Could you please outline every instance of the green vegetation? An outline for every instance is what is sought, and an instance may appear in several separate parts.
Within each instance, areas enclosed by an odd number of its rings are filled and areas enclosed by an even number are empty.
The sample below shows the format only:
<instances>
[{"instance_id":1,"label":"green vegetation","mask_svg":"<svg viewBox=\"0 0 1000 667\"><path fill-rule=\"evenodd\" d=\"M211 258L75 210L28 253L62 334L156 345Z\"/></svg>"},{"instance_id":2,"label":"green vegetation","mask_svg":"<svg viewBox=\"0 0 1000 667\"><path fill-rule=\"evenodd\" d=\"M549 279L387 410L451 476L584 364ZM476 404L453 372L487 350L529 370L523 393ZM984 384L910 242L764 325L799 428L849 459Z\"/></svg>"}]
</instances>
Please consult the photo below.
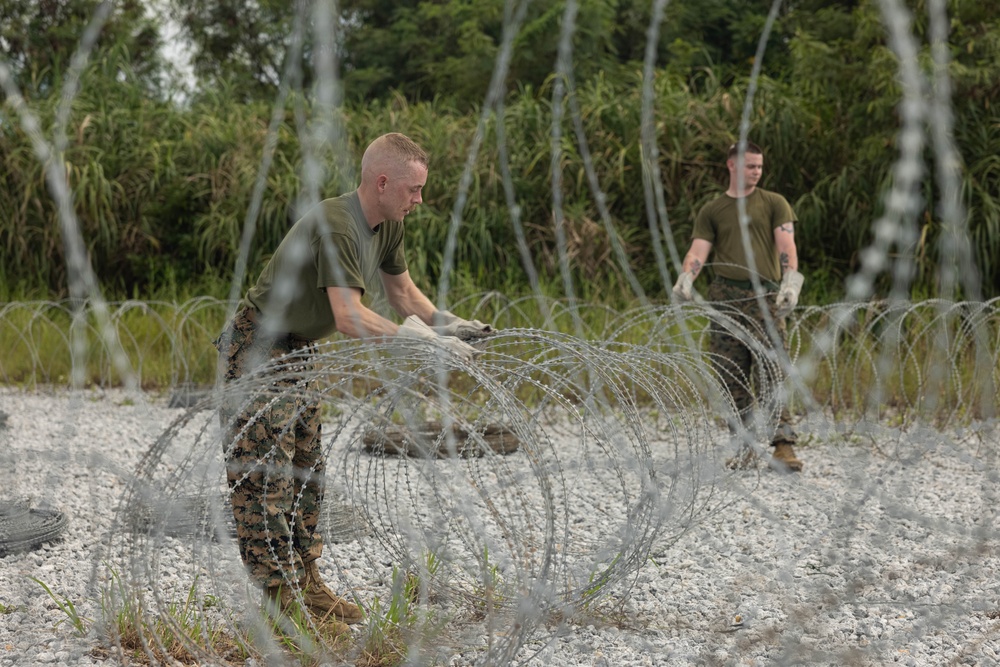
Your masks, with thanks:
<instances>
[{"instance_id":1,"label":"green vegetation","mask_svg":"<svg viewBox=\"0 0 1000 667\"><path fill-rule=\"evenodd\" d=\"M997 300L975 307L969 304L951 306L935 301L892 305L878 302L855 305L845 321L835 306L803 309L791 321L789 344L793 360L808 388L809 399L839 414L890 410L944 420L984 418L996 410L996 341L1000 333ZM522 340L506 336L488 360L495 378L528 406L555 397L572 405L594 390L613 405L624 397L639 406L655 406L659 400L692 400L701 395L698 378L685 369L701 368L700 351L707 322L703 316L680 318L652 309L618 312L595 303L570 309L565 301L530 297L512 300L493 293L454 302L458 311L493 323L500 329L545 327L545 336L566 346L560 351L529 336ZM75 318L69 302L16 302L0 307L0 345L10 353L0 360L0 384L32 388L41 385L118 386L123 379L113 358L119 355L144 390L173 390L185 385L211 386L215 378L217 354L211 343L223 326L230 302L201 297L185 303L130 301L110 304L102 326L90 307ZM610 351L648 350L664 356L657 358L643 354L645 361L623 373L617 366L604 368L578 363L571 350L595 340ZM338 391L350 391L357 396L373 395L382 381L371 374L367 355L360 355L353 380L337 375ZM489 403L491 394L464 373L449 376L449 388L479 404ZM649 394L658 387L673 388L661 397ZM109 352L108 337L117 341L117 353ZM344 356L339 373L352 372ZM343 341L345 355L353 354L350 341ZM793 407L802 408L802 397L793 397ZM533 362L529 369L520 360Z\"/></svg>"},{"instance_id":2,"label":"green vegetation","mask_svg":"<svg viewBox=\"0 0 1000 667\"><path fill-rule=\"evenodd\" d=\"M201 664L210 657L223 660L223 664L243 665L250 656L259 661L266 658L260 651L270 642L254 636L260 631L271 632L278 647L297 664L307 667L326 664L333 658L339 665L348 659L360 667L387 667L402 664L416 635L424 642L432 640L442 629L442 624L425 604L427 582L417 574L394 568L390 597L384 600L376 596L367 614L367 622L360 637L317 635L317 626L300 607L294 606L288 613L268 624L259 626L236 620L214 595L200 595L197 576L182 602L171 602L157 613L147 609L144 600L148 592L132 587L111 567L109 581L101 592L100 646L95 652L116 651L130 664ZM73 600L54 593L46 583L33 577L66 617L57 624L68 622L77 636L86 637L96 622L82 616ZM433 554L429 554L423 572L432 578L439 566ZM17 607L0 604L0 614L14 613Z\"/></svg>"},{"instance_id":3,"label":"green vegetation","mask_svg":"<svg viewBox=\"0 0 1000 667\"><path fill-rule=\"evenodd\" d=\"M228 46L214 54L205 43L195 55L203 85L183 105L172 101L137 55L138 36L126 29L131 4L113 15L84 75L69 115L64 159L79 224L100 284L110 298L182 301L197 295L227 296L236 268L242 229L249 222L255 229L243 285L253 279L293 218L303 213L303 161L311 155L324 167L317 191L328 197L352 188L361 151L370 139L389 129L409 133L429 150L433 163L424 203L408 220L408 255L413 274L432 295L441 281L445 242L505 17L497 0L401 3L390 17L378 4L359 0L342 8L369 20L350 24L345 103L333 110L316 103L307 80L289 94L276 117L276 89L263 73L274 73L285 45L243 43L288 32L233 29ZM786 2L768 45L750 119L750 135L767 150L764 187L785 193L798 213L797 237L807 277L805 303L827 303L843 296L844 278L857 270L893 178L901 97L898 68L875 0L833 2ZM559 160L566 245L577 297L624 307L636 297L615 249L619 245L639 285L653 299L664 299L670 286L660 277L643 182L641 61L649 3L585 3L577 20L574 98L587 146L578 144L571 115L565 112ZM502 117L489 116L481 149L471 171L449 286L458 296L489 288L517 295L530 293L530 271L523 266L509 204L516 203L544 294L562 296L552 192L553 49L563 5L548 0L531 5L516 41ZM737 137L752 58L770 2L671 3L663 23L653 97L662 191L673 247L686 248L694 214L721 187L724 148ZM962 168L962 203L983 296L995 296L1000 282L1000 206L994 193L1000 142L996 94L1000 73L997 4L951 1L949 46L954 138ZM57 212L41 165L8 99L0 127L0 301L68 295L66 258ZM948 231L937 204L938 188L929 178L921 193L926 204L905 218L914 239L889 248L890 260L914 264L914 295L936 294L939 242ZM11 66L32 110L46 129L55 121L67 55L45 61L43 76L32 69L42 47L24 43ZM920 66L928 77L933 73L924 0L914 0L912 32L920 47ZM235 12L250 27L276 10L288 21L283 3L261 2L257 13ZM273 155L258 200L255 195L272 118L276 118ZM189 30L226 22L228 13L182 14ZM302 140L322 122L334 125L327 143ZM257 73L239 70L239 53L256 54ZM445 25L460 32L431 48L425 35L439 36ZM893 272L886 270L876 280L877 294L888 294ZM499 153L501 121L510 173ZM23 29L49 29L17 14ZM935 155L927 148L927 172L933 173ZM505 176L517 201L507 202ZM590 189L589 168L602 192ZM193 3L172 0L182 12Z\"/></svg>"},{"instance_id":4,"label":"green vegetation","mask_svg":"<svg viewBox=\"0 0 1000 667\"><path fill-rule=\"evenodd\" d=\"M16 605L8 605L0 602L0 615L7 615L12 614L18 611L19 607Z\"/></svg>"},{"instance_id":5,"label":"green vegetation","mask_svg":"<svg viewBox=\"0 0 1000 667\"><path fill-rule=\"evenodd\" d=\"M72 600L64 596L60 596L53 592L47 584L33 576L28 578L38 584L53 601L66 617L59 622L69 622L73 628L76 635L81 637L87 635L87 626L91 621L85 617L81 616L76 606Z\"/></svg>"},{"instance_id":6,"label":"green vegetation","mask_svg":"<svg viewBox=\"0 0 1000 667\"><path fill-rule=\"evenodd\" d=\"M498 616L510 602L510 595L509 584L505 580L499 564L490 562L488 547L484 545L479 562L480 578L473 593L474 607L474 617L479 619L494 618Z\"/></svg>"},{"instance_id":7,"label":"green vegetation","mask_svg":"<svg viewBox=\"0 0 1000 667\"><path fill-rule=\"evenodd\" d=\"M143 387L149 389L175 386L183 382L212 383L218 356L211 342L222 329L227 312L225 303L212 299L196 299L183 304L133 301L111 304L107 317L99 319L92 308L76 314L68 302L15 302L0 306L0 342L9 353L0 364L0 383L18 385L71 383L75 360L84 385L114 386L124 382L119 368L126 367L139 378ZM124 358L122 364L115 364L115 356ZM110 339L118 342L113 348L107 344Z\"/></svg>"},{"instance_id":8,"label":"green vegetation","mask_svg":"<svg viewBox=\"0 0 1000 667\"><path fill-rule=\"evenodd\" d=\"M263 625L248 624L234 619L221 620L227 612L213 595L199 596L197 578L191 585L183 602L171 602L161 613L150 613L143 603L144 591L131 589L112 568L109 586L102 591L101 608L104 647L120 652L131 664L200 664L210 656L229 664L244 664L248 658L271 660L260 652L271 640L254 636L261 632L270 633L277 647L295 664L312 667L334 660L338 664L355 664L359 667L386 667L403 664L417 634L422 642L431 641L443 627L430 610L423 607L422 590L426 585L417 574L394 568L390 596L384 600L376 595L367 613L367 621L361 636L328 636L302 608L293 605L287 612ZM85 636L93 622L79 616L72 602L55 596L44 583L36 580L57 603L80 636ZM438 566L433 555L428 555L427 574L432 577Z\"/></svg>"},{"instance_id":9,"label":"green vegetation","mask_svg":"<svg viewBox=\"0 0 1000 667\"><path fill-rule=\"evenodd\" d=\"M670 285L658 269L658 256L684 251L697 209L721 189L724 148L736 138L757 46L771 1L669 3L660 28L651 92L665 222L646 209L642 69L650 4L636 1L581 3L576 21L572 94L555 110L554 47L565 4L554 0L532 2L521 19L502 105L483 115L486 87L510 15L501 0L403 0L387 13L383 2L343 1L344 102L321 105L310 66L278 96L281 66L312 62L312 36L305 35L301 54L287 51L295 25L286 3L168 0L194 41L198 86L179 104L160 78L150 26L134 2L117 3L109 15L68 113L64 161L78 223L101 288L113 305L106 319L88 310L78 317L67 300L70 281L57 206L19 113L30 110L50 140L76 40L94 8L82 0L57 0L43 17L26 0L0 0L0 15L13 17L0 30L25 107L0 97L0 344L5 350L0 379L4 384L118 384L130 368L148 389L212 383L215 367L214 337L222 327L234 279L243 290L255 277L289 225L306 207L305 191L328 197L352 188L361 152L369 140L388 130L407 132L428 149L433 162L424 202L407 221L407 247L411 273L432 298L447 281L449 307L507 328L536 325L597 339L691 351L690 337L644 318L623 326L620 315L639 305L633 281L653 303L666 301ZM900 64L893 53L877 0L791 0L782 4L767 45L749 119L751 137L766 148L765 187L787 194L799 217L796 234L807 282L801 305L839 302L884 210L900 140ZM956 298L1000 297L1000 208L995 187L1000 159L1000 118L995 101L1000 78L1000 1L948 2L951 108L969 245L980 274ZM862 321L820 359L809 380L817 400L836 411L862 409L877 384L887 405L950 414L987 411L995 398L975 376L984 361L955 346L942 366L938 339L912 325L885 362L883 332ZM941 244L950 232L942 216L933 145L926 143L922 202L902 220L908 232L886 247L888 263L875 279L876 298L888 294L899 262L915 269L910 293L918 300L939 294ZM929 92L935 71L926 0L909 0L912 35ZM459 195L465 195L451 275L443 276L448 233ZM556 240L552 163L560 176L563 247ZM567 305L560 262L566 258L582 316ZM244 273L236 275L243 229L254 229ZM814 345L818 322L793 343L801 356ZM533 266L524 267L513 211L517 212ZM552 122L562 112L562 138L553 157ZM304 178L307 158L323 167L315 183ZM466 175L467 156L482 129L482 145Z\"/></svg>"},{"instance_id":10,"label":"green vegetation","mask_svg":"<svg viewBox=\"0 0 1000 667\"><path fill-rule=\"evenodd\" d=\"M427 619L422 619L417 604L420 597L420 580L417 576L394 567L390 598L384 601L376 595L367 614L367 623L365 631L365 640L358 663L367 667L385 667L404 663L408 650L408 641L416 626L424 624Z\"/></svg>"},{"instance_id":11,"label":"green vegetation","mask_svg":"<svg viewBox=\"0 0 1000 667\"><path fill-rule=\"evenodd\" d=\"M138 594L129 590L117 572L112 571L112 586L102 594L103 626L107 633L106 641L119 649L135 664L158 664L175 661L185 664L198 664L201 656L207 652L223 656L235 662L242 662L250 655L245 637L235 638L216 620L209 620L206 610L218 605L213 596L206 596L202 601L198 598L197 578L191 585L184 603L170 603L165 613L151 618L146 616L141 599Z\"/></svg>"}]
</instances>

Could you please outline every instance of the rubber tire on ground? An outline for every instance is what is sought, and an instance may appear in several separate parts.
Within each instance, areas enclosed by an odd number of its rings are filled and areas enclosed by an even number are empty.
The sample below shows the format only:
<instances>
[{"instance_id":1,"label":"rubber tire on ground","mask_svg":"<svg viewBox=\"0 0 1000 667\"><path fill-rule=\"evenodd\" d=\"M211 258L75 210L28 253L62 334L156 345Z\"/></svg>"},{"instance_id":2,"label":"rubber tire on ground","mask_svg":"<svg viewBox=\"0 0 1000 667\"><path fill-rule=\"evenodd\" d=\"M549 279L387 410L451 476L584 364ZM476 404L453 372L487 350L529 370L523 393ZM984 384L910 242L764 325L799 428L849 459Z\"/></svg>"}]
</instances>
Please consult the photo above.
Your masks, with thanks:
<instances>
[{"instance_id":1,"label":"rubber tire on ground","mask_svg":"<svg viewBox=\"0 0 1000 667\"><path fill-rule=\"evenodd\" d=\"M0 556L33 550L45 543L59 539L68 524L68 518L61 512L30 507L30 501L26 499L16 499L12 501L0 501Z\"/></svg>"}]
</instances>

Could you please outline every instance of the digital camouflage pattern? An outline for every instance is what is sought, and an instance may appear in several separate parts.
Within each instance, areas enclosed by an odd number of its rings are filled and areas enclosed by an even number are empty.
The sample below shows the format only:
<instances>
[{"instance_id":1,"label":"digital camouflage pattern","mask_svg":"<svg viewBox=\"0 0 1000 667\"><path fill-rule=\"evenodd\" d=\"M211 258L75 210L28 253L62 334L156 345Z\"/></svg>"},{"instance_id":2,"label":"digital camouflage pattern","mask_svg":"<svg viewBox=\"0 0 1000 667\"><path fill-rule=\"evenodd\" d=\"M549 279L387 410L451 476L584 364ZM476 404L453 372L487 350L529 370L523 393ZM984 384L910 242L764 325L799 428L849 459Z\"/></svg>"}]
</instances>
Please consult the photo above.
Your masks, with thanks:
<instances>
[{"instance_id":1,"label":"digital camouflage pattern","mask_svg":"<svg viewBox=\"0 0 1000 667\"><path fill-rule=\"evenodd\" d=\"M228 479L240 553L251 578L263 588L301 580L305 574L304 564L319 558L324 542L317 529L324 494L325 462L321 447L321 419L312 380L303 379L311 364L314 345L311 340L285 335L269 340L257 325L254 311L247 307L238 311L224 333L215 341L225 385L220 411ZM259 382L247 382L250 375L256 372Z\"/></svg>"},{"instance_id":2,"label":"digital camouflage pattern","mask_svg":"<svg viewBox=\"0 0 1000 667\"><path fill-rule=\"evenodd\" d=\"M712 362L732 397L743 424L749 429L753 421L753 410L757 402L756 389L766 383L779 388L784 382L784 371L777 359L762 358L762 353L773 352L773 346L761 308L753 290L717 278L709 286L707 297L724 318L713 319L710 326L709 347ZM792 425L787 405L776 396L770 395L764 407L772 418L776 417L776 429L768 435L772 444L797 442L797 435ZM776 317L775 292L768 292L764 298L784 348L786 328L784 319ZM723 325L727 320L736 323L760 345L748 344ZM736 431L735 425L730 424L730 431ZM765 290L777 286L765 285Z\"/></svg>"}]
</instances>

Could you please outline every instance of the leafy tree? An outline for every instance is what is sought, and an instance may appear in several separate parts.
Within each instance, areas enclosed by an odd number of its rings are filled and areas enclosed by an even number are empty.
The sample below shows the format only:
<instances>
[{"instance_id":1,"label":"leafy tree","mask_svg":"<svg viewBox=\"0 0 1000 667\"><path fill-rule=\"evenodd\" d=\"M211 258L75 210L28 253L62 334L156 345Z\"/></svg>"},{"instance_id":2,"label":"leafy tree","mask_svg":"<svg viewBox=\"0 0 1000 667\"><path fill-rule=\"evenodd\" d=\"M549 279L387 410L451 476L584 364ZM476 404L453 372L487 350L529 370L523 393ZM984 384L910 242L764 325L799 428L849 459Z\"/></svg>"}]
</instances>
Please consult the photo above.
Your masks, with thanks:
<instances>
[{"instance_id":1,"label":"leafy tree","mask_svg":"<svg viewBox=\"0 0 1000 667\"><path fill-rule=\"evenodd\" d=\"M346 0L342 5L344 79L348 96L357 99L385 98L389 90L400 90L410 100L444 98L469 103L481 101L501 44L505 17L518 3L507 0L405 0L391 4L373 0ZM699 2L667 2L657 44L657 65L697 80L699 71L710 67L727 82L749 73L773 0L699 0ZM648 0L604 0L579 3L573 39L574 73L580 84L600 75L625 87L634 84L626 70L635 71L644 59L653 6ZM507 90L532 88L538 90L554 70L566 0L532 0L515 39ZM791 70L788 42L799 29L830 23L829 35L843 29L858 0L789 0L783 4L766 50L763 73L777 79L787 79Z\"/></svg>"},{"instance_id":2,"label":"leafy tree","mask_svg":"<svg viewBox=\"0 0 1000 667\"><path fill-rule=\"evenodd\" d=\"M176 13L181 24L182 36L193 45L192 66L203 87L212 87L223 81L233 89L242 91L244 100L270 98L282 79L286 56L296 31L296 12L310 11L311 2L289 2L285 0L261 0L251 3L240 0L168 0L169 5ZM308 67L308 25L300 31L305 40L296 70L301 77L300 84L309 86L312 76L312 68Z\"/></svg>"},{"instance_id":3,"label":"leafy tree","mask_svg":"<svg viewBox=\"0 0 1000 667\"><path fill-rule=\"evenodd\" d=\"M796 191L803 194L802 210L815 212L801 225L807 248L825 248L826 254L846 261L845 272L857 269L857 253L870 242L871 224L884 208L882 197L891 180L899 127L901 94L899 57L891 48L878 1L868 0L820 10L801 16L790 42L789 92L815 113L823 128L829 128L822 141L812 142L794 167L807 177ZM1000 10L997 0L976 3L953 0L947 3L950 104L954 136L962 168L963 196L973 253L985 285L999 285L1000 267L990 241L1000 226L1000 205L990 184L997 167L1000 115L992 103L1000 92L1000 30L994 18ZM937 247L942 228L937 207L941 194L934 176L931 137L928 133L925 166L928 174L920 193L926 207L917 213L915 223L920 226L920 247L897 250L917 255L925 278L932 273L923 264ZM918 47L918 64L924 76L923 95L929 95L934 82L928 0L917 0L909 4L909 31ZM928 114L924 120L927 133L946 120Z\"/></svg>"},{"instance_id":4,"label":"leafy tree","mask_svg":"<svg viewBox=\"0 0 1000 667\"><path fill-rule=\"evenodd\" d=\"M504 40L504 27L520 4L506 0L405 0L389 3L378 0L346 0L340 3L336 26L321 40L317 38L313 13L320 4L315 0L300 0L293 5L281 0L262 0L249 6L241 0L169 0L194 48L193 64L197 76L212 84L223 81L243 90L247 99L271 97L288 64L302 87L308 90L316 73L312 58L320 42L335 50L348 100L389 99L396 92L411 101L444 99L465 108L481 102ZM534 0L525 5L524 18L514 42L507 89L542 85L554 70L565 3L561 0ZM618 20L615 2L588 2L580 4L574 32L575 74L582 81L621 63L611 36ZM292 64L286 61L296 30L296 17L304 19L299 28L302 39L301 55Z\"/></svg>"},{"instance_id":5,"label":"leafy tree","mask_svg":"<svg viewBox=\"0 0 1000 667\"><path fill-rule=\"evenodd\" d=\"M671 71L685 74L693 84L699 81L701 72L711 68L713 76L728 84L751 72L773 0L701 0L697 2L669 2L660 29L657 64ZM859 0L787 0L781 4L764 53L761 73L778 80L787 80L790 73L789 41L796 32L806 27L825 28L831 36L838 33ZM646 45L645 33L649 24L651 9L650 3L636 0L622 0L619 4L619 18L616 31L616 48L624 59L642 60Z\"/></svg>"},{"instance_id":6,"label":"leafy tree","mask_svg":"<svg viewBox=\"0 0 1000 667\"><path fill-rule=\"evenodd\" d=\"M68 68L88 26L101 11L108 11L95 45L96 52L90 59L99 59L101 54L114 50L127 52L130 73L155 84L160 64L158 54L159 38L156 23L145 13L145 4L139 0L121 0L117 2L98 2L94 0L0 0L0 50L24 94L34 96L49 94Z\"/></svg>"},{"instance_id":7,"label":"leafy tree","mask_svg":"<svg viewBox=\"0 0 1000 667\"><path fill-rule=\"evenodd\" d=\"M503 0L407 0L390 4L375 0L348 0L343 3L344 37L343 53L345 92L351 99L383 99L390 90L399 90L410 100L446 99L465 107L481 103L503 43L505 27L522 3ZM528 5L514 40L506 90L541 86L555 69L565 5L562 0L535 0ZM616 21L614 2L585 2L579 4L573 40L575 77L583 81L619 63L611 37Z\"/></svg>"}]
</instances>

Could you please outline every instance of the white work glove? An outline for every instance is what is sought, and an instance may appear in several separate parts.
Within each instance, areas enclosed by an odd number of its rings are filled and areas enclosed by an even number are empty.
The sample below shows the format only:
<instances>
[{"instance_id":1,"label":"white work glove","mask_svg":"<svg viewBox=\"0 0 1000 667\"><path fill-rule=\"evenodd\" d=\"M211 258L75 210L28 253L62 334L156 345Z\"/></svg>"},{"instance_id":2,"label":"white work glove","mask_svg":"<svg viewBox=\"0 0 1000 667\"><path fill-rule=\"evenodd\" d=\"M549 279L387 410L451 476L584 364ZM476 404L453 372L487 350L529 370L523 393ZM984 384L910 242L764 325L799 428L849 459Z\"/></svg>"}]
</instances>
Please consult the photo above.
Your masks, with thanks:
<instances>
[{"instance_id":1,"label":"white work glove","mask_svg":"<svg viewBox=\"0 0 1000 667\"><path fill-rule=\"evenodd\" d=\"M784 274L778 290L775 302L777 317L782 318L786 317L793 311L797 304L799 296L804 280L803 275L794 269L788 269Z\"/></svg>"},{"instance_id":2,"label":"white work glove","mask_svg":"<svg viewBox=\"0 0 1000 667\"><path fill-rule=\"evenodd\" d=\"M684 271L679 276L675 284L672 289L673 293L679 301L684 302L692 301L694 297L693 285L694 277L690 271Z\"/></svg>"},{"instance_id":3,"label":"white work glove","mask_svg":"<svg viewBox=\"0 0 1000 667\"><path fill-rule=\"evenodd\" d=\"M415 339L425 340L444 348L464 361L470 361L480 352L475 348L454 336L443 336L439 335L419 318L415 315L408 316L399 328L397 334L399 336Z\"/></svg>"},{"instance_id":4,"label":"white work glove","mask_svg":"<svg viewBox=\"0 0 1000 667\"><path fill-rule=\"evenodd\" d=\"M478 320L465 320L448 311L436 311L433 319L434 323L433 329L442 336L454 336L465 340L484 337L493 331L491 326Z\"/></svg>"}]
</instances>

